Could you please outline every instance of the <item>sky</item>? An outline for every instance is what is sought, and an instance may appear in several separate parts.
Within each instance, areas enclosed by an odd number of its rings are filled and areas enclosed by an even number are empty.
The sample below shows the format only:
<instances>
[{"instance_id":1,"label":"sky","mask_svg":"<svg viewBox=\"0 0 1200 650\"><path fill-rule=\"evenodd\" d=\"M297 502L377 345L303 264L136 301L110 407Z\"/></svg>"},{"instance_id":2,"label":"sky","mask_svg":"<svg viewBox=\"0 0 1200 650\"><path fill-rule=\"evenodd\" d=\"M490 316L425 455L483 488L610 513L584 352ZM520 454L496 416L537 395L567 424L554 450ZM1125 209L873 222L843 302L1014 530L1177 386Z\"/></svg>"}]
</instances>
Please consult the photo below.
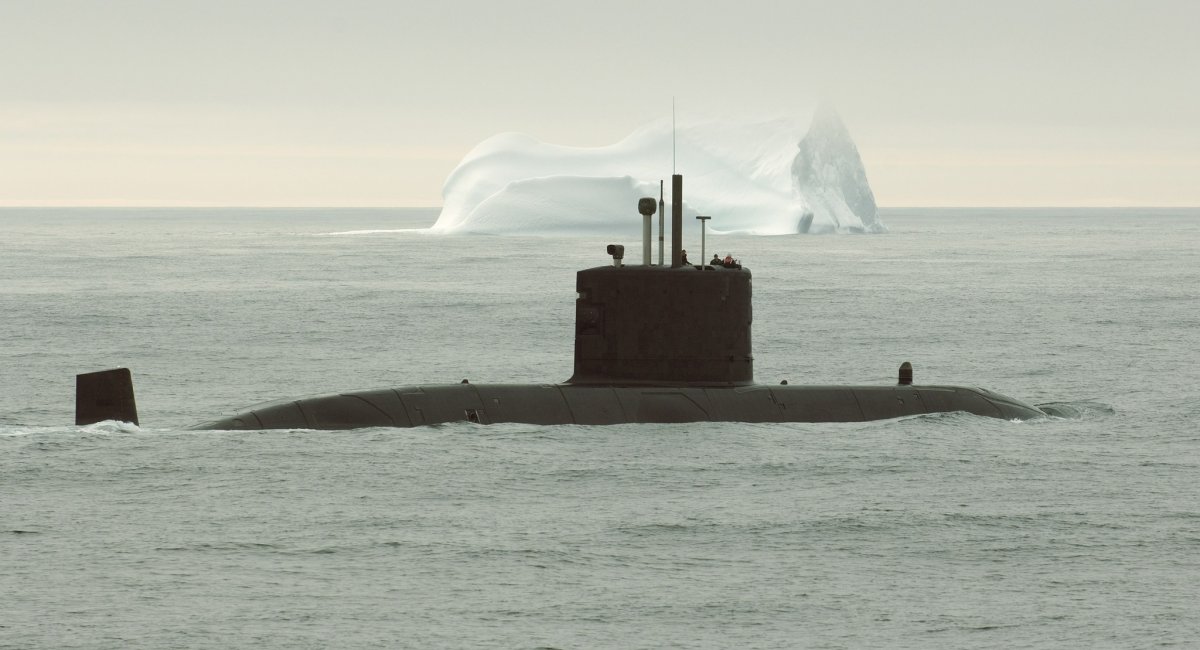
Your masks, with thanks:
<instances>
[{"instance_id":1,"label":"sky","mask_svg":"<svg viewBox=\"0 0 1200 650\"><path fill-rule=\"evenodd\" d=\"M819 101L836 106L858 146L880 206L1200 206L1200 3L1193 0L969 0L585 1L243 0L0 0L0 206L439 206L443 181L472 147L491 135L515 130L554 144L585 147L613 144L643 124L670 116L673 97L681 117L747 119L804 115Z\"/></svg>"}]
</instances>

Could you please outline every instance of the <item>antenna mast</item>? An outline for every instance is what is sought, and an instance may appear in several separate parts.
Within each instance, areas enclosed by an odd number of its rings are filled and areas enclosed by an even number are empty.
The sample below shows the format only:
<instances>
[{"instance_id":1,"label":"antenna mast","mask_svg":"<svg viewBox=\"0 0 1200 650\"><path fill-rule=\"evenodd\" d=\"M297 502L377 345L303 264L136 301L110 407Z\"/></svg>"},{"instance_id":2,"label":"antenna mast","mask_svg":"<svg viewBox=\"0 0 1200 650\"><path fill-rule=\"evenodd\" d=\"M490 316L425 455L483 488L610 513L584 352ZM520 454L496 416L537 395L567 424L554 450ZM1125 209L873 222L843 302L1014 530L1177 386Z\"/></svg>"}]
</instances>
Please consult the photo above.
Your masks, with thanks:
<instances>
[{"instance_id":1,"label":"antenna mast","mask_svg":"<svg viewBox=\"0 0 1200 650\"><path fill-rule=\"evenodd\" d=\"M658 265L661 267L664 263L664 231L665 207L663 189L663 181L660 179L660 197L658 205L659 219L658 248Z\"/></svg>"}]
</instances>

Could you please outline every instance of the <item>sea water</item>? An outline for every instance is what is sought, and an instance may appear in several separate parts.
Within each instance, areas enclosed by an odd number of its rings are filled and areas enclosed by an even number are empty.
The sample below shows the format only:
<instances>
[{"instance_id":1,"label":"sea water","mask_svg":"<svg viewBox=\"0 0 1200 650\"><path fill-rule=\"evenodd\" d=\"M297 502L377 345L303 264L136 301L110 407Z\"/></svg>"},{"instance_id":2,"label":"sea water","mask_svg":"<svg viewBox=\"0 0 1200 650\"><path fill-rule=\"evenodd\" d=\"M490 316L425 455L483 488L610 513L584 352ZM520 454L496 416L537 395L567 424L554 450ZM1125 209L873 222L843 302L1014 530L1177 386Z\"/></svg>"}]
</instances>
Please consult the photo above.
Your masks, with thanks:
<instances>
[{"instance_id":1,"label":"sea water","mask_svg":"<svg viewBox=\"0 0 1200 650\"><path fill-rule=\"evenodd\" d=\"M351 431L195 432L186 427L264 400L343 390L426 383L562 381L571 375L575 270L610 263L604 245L621 242L640 259L637 214L628 238L433 236L416 231L436 219L432 210L0 209L0 648L591 647L911 648L1192 646L1200 637L1200 237L1198 210L889 210L882 215L890 233L867 236L709 236L705 256L730 253L755 273L754 353L759 382L893 384L900 362L912 361L917 383L977 384L1033 403L1070 402L1082 417L1017 423L953 413L854 424L648 424L605 426L458 425ZM142 426L111 423L72 427L74 374L118 366L133 370ZM697 224L689 224L684 244L700 259Z\"/></svg>"}]
</instances>

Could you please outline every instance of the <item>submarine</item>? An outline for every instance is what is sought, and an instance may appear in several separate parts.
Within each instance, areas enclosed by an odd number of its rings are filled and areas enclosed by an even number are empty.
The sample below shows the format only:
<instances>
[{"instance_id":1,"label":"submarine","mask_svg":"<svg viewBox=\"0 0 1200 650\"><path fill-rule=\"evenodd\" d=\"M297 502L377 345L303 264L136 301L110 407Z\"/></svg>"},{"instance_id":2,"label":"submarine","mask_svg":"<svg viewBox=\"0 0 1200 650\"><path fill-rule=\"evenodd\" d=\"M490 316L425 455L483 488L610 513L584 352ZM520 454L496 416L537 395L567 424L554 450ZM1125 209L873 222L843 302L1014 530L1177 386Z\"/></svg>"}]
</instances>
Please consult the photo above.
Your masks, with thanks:
<instances>
[{"instance_id":1,"label":"submarine","mask_svg":"<svg viewBox=\"0 0 1200 650\"><path fill-rule=\"evenodd\" d=\"M613 262L576 272L574 372L565 382L542 384L480 384L416 385L327 394L265 403L190 428L204 430L316 429L339 430L380 427L417 427L449 423L563 425L605 425L634 423L743 422L854 422L953 412L1013 420L1071 415L1053 404L1035 406L982 388L914 384L912 364L902 362L895 385L771 385L754 383L752 347L752 273L740 264L687 264L682 246L682 175L674 174L671 185L671 255L669 267L663 260L664 199L642 198L637 207L643 218L643 264L624 264L624 246L611 244L606 249ZM130 371L126 367L76 375L76 425L84 425L106 420L138 422ZM659 215L659 264L651 264L650 222L656 207Z\"/></svg>"}]
</instances>

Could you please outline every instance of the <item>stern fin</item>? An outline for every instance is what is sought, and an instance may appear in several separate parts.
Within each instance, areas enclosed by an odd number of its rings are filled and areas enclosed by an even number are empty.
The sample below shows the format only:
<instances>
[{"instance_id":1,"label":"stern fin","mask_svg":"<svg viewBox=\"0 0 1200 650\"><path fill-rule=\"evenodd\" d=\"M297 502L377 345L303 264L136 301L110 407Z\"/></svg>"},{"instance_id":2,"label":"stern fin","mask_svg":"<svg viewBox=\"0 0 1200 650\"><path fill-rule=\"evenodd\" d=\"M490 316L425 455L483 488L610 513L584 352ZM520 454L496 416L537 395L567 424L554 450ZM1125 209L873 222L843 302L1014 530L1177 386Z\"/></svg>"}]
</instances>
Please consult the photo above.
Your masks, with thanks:
<instances>
[{"instance_id":1,"label":"stern fin","mask_svg":"<svg viewBox=\"0 0 1200 650\"><path fill-rule=\"evenodd\" d=\"M107 420L114 420L139 424L130 371L126 367L76 375L76 414L75 425L80 426Z\"/></svg>"}]
</instances>

